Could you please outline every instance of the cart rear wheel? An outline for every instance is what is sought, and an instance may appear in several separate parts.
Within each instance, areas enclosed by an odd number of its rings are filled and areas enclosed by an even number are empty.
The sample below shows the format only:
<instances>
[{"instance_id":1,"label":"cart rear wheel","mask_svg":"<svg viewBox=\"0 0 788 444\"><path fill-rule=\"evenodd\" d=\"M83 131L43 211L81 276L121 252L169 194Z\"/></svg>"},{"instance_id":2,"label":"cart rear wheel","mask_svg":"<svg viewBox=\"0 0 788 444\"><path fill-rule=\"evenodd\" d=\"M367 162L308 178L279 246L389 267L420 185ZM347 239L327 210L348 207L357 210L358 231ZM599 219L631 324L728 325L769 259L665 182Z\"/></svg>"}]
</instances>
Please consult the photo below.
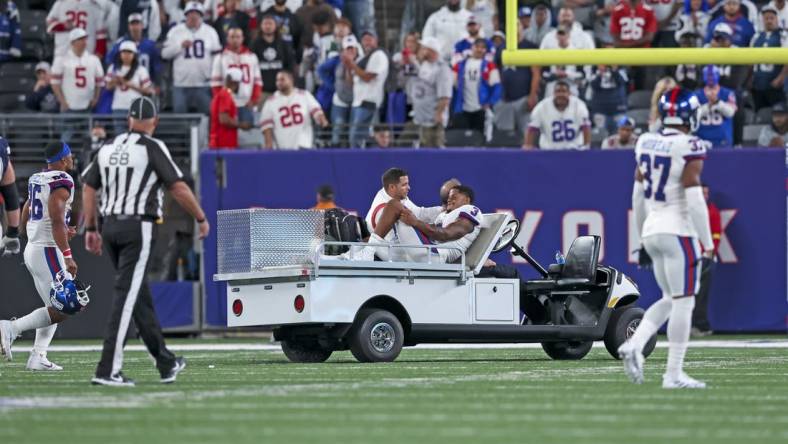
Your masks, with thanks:
<instances>
[{"instance_id":1,"label":"cart rear wheel","mask_svg":"<svg viewBox=\"0 0 788 444\"><path fill-rule=\"evenodd\" d=\"M332 350L323 349L317 342L309 342L294 340L282 340L281 343L282 350L287 358L292 362L301 363L318 363L326 361L332 355Z\"/></svg>"},{"instance_id":2,"label":"cart rear wheel","mask_svg":"<svg viewBox=\"0 0 788 444\"><path fill-rule=\"evenodd\" d=\"M608 322L604 338L604 343L606 348L610 355L616 359L620 359L618 352L618 348L627 340L632 336L639 325L645 312L642 308L632 305L628 305L614 310ZM648 357L655 348L657 338L655 334L646 344L643 350L644 357Z\"/></svg>"},{"instance_id":3,"label":"cart rear wheel","mask_svg":"<svg viewBox=\"0 0 788 444\"><path fill-rule=\"evenodd\" d=\"M560 342L544 342L541 344L543 349L547 355L556 360L579 360L586 356L590 351L593 345L593 341L562 341Z\"/></svg>"},{"instance_id":4,"label":"cart rear wheel","mask_svg":"<svg viewBox=\"0 0 788 444\"><path fill-rule=\"evenodd\" d=\"M398 318L388 311L379 309L363 309L358 314L348 337L351 352L359 362L390 362L395 360L401 352L404 341L404 330Z\"/></svg>"}]
</instances>

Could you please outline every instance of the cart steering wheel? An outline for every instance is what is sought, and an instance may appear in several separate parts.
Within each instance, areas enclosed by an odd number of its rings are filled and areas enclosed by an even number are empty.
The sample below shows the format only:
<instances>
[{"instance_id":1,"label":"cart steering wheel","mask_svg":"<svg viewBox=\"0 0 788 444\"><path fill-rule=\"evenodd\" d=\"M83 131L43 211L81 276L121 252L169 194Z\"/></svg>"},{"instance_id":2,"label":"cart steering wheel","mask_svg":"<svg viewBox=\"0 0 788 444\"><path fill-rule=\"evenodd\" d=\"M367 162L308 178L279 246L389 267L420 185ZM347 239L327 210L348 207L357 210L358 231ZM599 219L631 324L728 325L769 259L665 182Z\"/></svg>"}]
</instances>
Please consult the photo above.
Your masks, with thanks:
<instances>
[{"instance_id":1,"label":"cart steering wheel","mask_svg":"<svg viewBox=\"0 0 788 444\"><path fill-rule=\"evenodd\" d=\"M520 229L520 222L516 219L511 219L505 226L503 230L501 235L494 246L492 250L493 254L499 252L509 247L514 241L517 237L519 233Z\"/></svg>"}]
</instances>

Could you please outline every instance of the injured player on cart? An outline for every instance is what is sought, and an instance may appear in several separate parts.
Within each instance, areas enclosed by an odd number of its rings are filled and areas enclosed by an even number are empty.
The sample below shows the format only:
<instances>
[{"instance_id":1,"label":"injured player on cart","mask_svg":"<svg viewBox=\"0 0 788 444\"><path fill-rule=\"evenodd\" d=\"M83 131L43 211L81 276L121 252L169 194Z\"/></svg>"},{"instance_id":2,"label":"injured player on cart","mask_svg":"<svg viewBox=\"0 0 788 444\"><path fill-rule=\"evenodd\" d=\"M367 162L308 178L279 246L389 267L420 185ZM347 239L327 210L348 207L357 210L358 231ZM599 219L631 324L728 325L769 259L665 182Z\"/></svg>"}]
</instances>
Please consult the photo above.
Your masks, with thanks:
<instances>
[{"instance_id":1,"label":"injured player on cart","mask_svg":"<svg viewBox=\"0 0 788 444\"><path fill-rule=\"evenodd\" d=\"M419 218L403 203L403 199L392 198L382 206L373 224L374 230L369 239L370 245L351 255L350 259L371 261L376 256L383 260L390 260L414 262L427 262L428 259L435 262L451 263L457 261L471 245L478 235L483 216L480 210L473 205L474 193L469 186L459 185L450 189L445 212L439 213L430 224ZM389 244L402 245L433 245L452 248L399 248L389 249Z\"/></svg>"}]
</instances>

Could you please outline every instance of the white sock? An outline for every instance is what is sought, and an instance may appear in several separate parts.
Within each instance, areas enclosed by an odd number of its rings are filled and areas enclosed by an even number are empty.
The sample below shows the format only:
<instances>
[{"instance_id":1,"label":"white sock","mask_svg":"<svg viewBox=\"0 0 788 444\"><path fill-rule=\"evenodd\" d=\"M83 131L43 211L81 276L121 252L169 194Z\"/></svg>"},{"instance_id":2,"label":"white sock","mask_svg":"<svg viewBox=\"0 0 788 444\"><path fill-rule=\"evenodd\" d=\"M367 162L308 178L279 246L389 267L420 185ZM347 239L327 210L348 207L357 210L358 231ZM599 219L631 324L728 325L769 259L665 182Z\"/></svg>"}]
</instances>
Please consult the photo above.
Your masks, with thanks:
<instances>
[{"instance_id":1,"label":"white sock","mask_svg":"<svg viewBox=\"0 0 788 444\"><path fill-rule=\"evenodd\" d=\"M695 303L695 297L685 297L673 300L672 309L667 329L667 334L669 345L667 368L666 375L671 378L678 378L682 370L684 358L687 348L690 334L692 313Z\"/></svg>"},{"instance_id":2,"label":"white sock","mask_svg":"<svg viewBox=\"0 0 788 444\"><path fill-rule=\"evenodd\" d=\"M52 324L47 307L43 307L33 311L24 317L12 321L12 328L15 337L16 336L26 331L47 327Z\"/></svg>"},{"instance_id":3,"label":"white sock","mask_svg":"<svg viewBox=\"0 0 788 444\"><path fill-rule=\"evenodd\" d=\"M57 328L57 324L53 324L46 327L36 329L36 335L33 348L33 351L40 354L46 354L48 348L53 338Z\"/></svg>"},{"instance_id":4,"label":"white sock","mask_svg":"<svg viewBox=\"0 0 788 444\"><path fill-rule=\"evenodd\" d=\"M664 296L645 311L643 318L636 331L633 335L630 341L637 349L642 351L648 341L658 330L665 322L670 314L672 303L672 298Z\"/></svg>"}]
</instances>

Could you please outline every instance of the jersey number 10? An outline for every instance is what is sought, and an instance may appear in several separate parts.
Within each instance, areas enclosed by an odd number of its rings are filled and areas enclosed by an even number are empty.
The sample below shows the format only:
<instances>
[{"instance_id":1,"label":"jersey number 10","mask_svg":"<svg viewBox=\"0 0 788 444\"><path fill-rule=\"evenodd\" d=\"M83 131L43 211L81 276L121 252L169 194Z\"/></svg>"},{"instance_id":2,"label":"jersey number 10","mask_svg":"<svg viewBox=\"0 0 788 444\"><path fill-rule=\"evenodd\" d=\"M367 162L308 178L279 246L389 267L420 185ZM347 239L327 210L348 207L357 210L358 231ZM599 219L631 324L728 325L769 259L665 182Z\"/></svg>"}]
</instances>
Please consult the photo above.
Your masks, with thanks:
<instances>
[{"instance_id":1,"label":"jersey number 10","mask_svg":"<svg viewBox=\"0 0 788 444\"><path fill-rule=\"evenodd\" d=\"M644 189L644 195L647 200L653 195L656 201L664 202L666 198L664 191L670 172L672 160L671 157L659 156L652 156L648 154L642 154L639 160L641 167L641 172L646 182ZM659 176L656 191L653 190L654 180L657 178L652 179L652 172L656 172L659 168Z\"/></svg>"}]
</instances>

